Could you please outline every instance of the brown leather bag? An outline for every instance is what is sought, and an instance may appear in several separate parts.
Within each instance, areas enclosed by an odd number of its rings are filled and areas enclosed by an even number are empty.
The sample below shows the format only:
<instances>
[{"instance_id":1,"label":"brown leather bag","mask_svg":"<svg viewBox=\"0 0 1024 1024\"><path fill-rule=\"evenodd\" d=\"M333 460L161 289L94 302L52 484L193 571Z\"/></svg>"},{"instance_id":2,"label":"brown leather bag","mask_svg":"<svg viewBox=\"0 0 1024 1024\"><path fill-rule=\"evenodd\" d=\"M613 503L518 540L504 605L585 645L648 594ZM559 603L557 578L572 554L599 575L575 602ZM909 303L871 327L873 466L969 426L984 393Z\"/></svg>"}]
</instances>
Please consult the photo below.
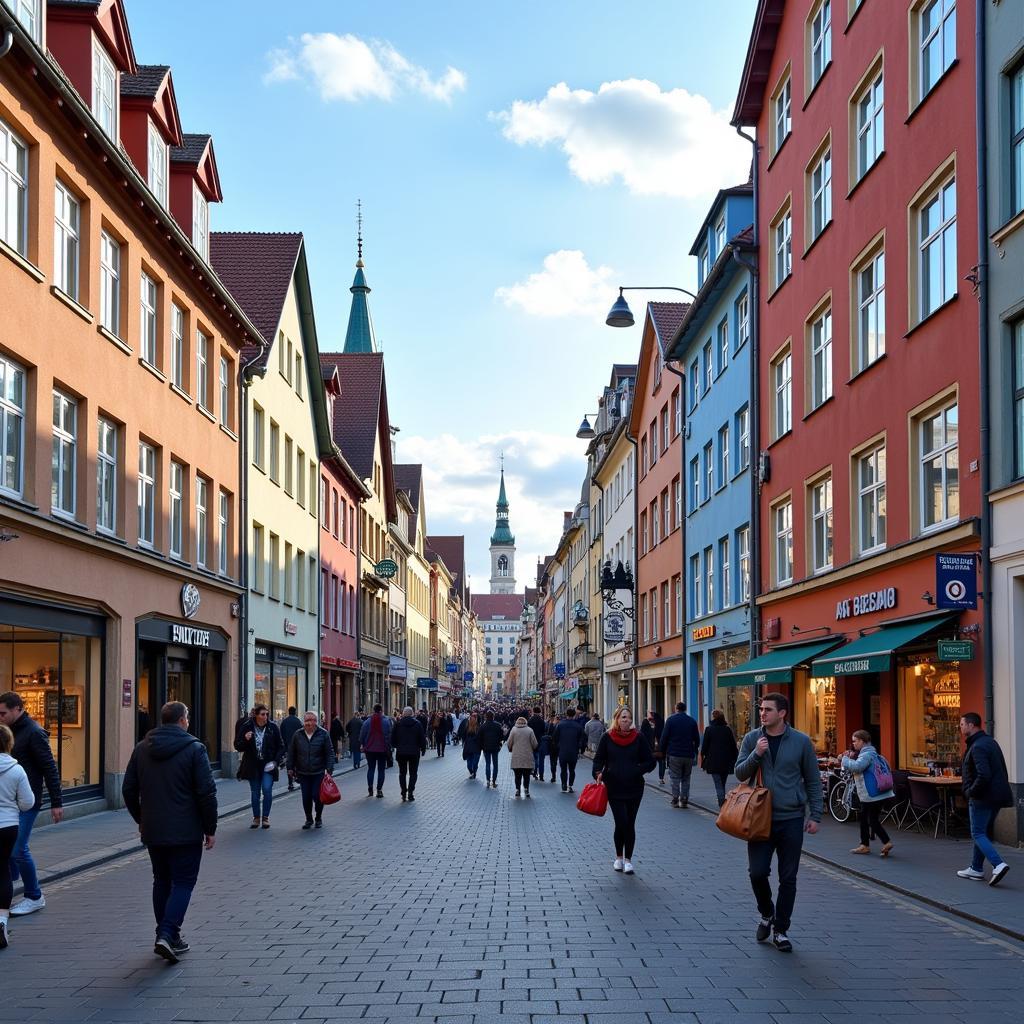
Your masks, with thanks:
<instances>
[{"instance_id":1,"label":"brown leather bag","mask_svg":"<svg viewBox=\"0 0 1024 1024\"><path fill-rule=\"evenodd\" d=\"M717 827L727 834L748 842L767 839L771 835L772 813L771 791L763 786L763 773L760 767L753 785L741 784L728 793L716 821Z\"/></svg>"}]
</instances>

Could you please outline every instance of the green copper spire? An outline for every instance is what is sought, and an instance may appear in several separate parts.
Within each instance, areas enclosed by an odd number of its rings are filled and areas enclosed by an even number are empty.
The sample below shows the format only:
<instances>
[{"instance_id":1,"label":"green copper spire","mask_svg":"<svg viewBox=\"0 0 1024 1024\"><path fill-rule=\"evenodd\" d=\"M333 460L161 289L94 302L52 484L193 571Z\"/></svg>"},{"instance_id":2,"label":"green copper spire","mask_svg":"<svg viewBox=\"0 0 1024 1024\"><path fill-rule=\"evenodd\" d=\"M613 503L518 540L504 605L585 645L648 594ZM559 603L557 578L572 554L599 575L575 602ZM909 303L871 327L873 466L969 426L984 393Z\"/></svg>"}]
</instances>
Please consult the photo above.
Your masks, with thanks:
<instances>
[{"instance_id":1,"label":"green copper spire","mask_svg":"<svg viewBox=\"0 0 1024 1024\"><path fill-rule=\"evenodd\" d=\"M509 528L509 507L505 489L504 474L502 469L499 495L496 507L496 523L494 532L491 537L491 545L514 545L515 539Z\"/></svg>"},{"instance_id":2,"label":"green copper spire","mask_svg":"<svg viewBox=\"0 0 1024 1024\"><path fill-rule=\"evenodd\" d=\"M350 290L353 296L344 347L344 353L370 353L378 351L367 298L371 290L366 281L362 256L362 241L361 226L362 222L360 201L358 217L357 252L356 274Z\"/></svg>"}]
</instances>

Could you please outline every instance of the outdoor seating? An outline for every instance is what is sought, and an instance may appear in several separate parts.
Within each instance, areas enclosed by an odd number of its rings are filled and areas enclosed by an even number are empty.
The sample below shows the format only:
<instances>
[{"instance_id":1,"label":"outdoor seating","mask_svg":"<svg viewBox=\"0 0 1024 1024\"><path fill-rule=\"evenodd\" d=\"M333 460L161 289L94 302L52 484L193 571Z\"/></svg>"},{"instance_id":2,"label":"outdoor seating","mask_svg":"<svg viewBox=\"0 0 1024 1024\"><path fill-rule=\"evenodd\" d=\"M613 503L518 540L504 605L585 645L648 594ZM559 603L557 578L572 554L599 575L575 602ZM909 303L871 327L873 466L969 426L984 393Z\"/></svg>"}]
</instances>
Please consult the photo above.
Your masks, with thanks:
<instances>
[{"instance_id":1,"label":"outdoor seating","mask_svg":"<svg viewBox=\"0 0 1024 1024\"><path fill-rule=\"evenodd\" d=\"M908 779L909 796L908 817L917 831L923 831L922 824L927 823L930 827L934 821L933 834L937 836L938 828L942 817L943 799L941 792L912 777Z\"/></svg>"},{"instance_id":2,"label":"outdoor seating","mask_svg":"<svg viewBox=\"0 0 1024 1024\"><path fill-rule=\"evenodd\" d=\"M881 819L883 824L891 822L898 828L902 828L910 815L910 792L909 783L910 773L906 771L893 770L893 790L895 797L883 814Z\"/></svg>"}]
</instances>

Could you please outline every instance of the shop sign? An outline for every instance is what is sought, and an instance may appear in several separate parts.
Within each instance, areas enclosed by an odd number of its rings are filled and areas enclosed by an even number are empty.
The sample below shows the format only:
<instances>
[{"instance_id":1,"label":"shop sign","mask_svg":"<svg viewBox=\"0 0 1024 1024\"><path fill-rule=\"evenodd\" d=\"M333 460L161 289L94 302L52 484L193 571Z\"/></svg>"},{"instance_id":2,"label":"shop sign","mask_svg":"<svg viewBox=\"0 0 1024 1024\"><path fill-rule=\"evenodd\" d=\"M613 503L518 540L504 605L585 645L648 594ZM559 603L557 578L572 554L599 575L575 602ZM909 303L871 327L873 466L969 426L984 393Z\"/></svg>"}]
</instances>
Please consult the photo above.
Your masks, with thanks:
<instances>
[{"instance_id":1,"label":"shop sign","mask_svg":"<svg viewBox=\"0 0 1024 1024\"><path fill-rule=\"evenodd\" d=\"M446 674L457 674L459 671L459 664L452 662L448 662L450 663L446 663L445 670Z\"/></svg>"},{"instance_id":2,"label":"shop sign","mask_svg":"<svg viewBox=\"0 0 1024 1024\"><path fill-rule=\"evenodd\" d=\"M394 677L404 677L407 667L407 663L404 657L392 655L389 659L389 676Z\"/></svg>"},{"instance_id":3,"label":"shop sign","mask_svg":"<svg viewBox=\"0 0 1024 1024\"><path fill-rule=\"evenodd\" d=\"M210 630L176 624L172 624L172 643L190 646L209 648L211 635Z\"/></svg>"},{"instance_id":4,"label":"shop sign","mask_svg":"<svg viewBox=\"0 0 1024 1024\"><path fill-rule=\"evenodd\" d=\"M284 621L284 632L286 635L293 636L297 634L298 630L298 626L296 623L292 622L286 618Z\"/></svg>"},{"instance_id":5,"label":"shop sign","mask_svg":"<svg viewBox=\"0 0 1024 1024\"><path fill-rule=\"evenodd\" d=\"M308 656L306 652L302 652L276 648L274 652L274 661L288 663L298 665L306 665Z\"/></svg>"},{"instance_id":6,"label":"shop sign","mask_svg":"<svg viewBox=\"0 0 1024 1024\"><path fill-rule=\"evenodd\" d=\"M898 591L894 586L869 592L838 601L836 607L836 619L841 620L878 611L889 610L897 606Z\"/></svg>"},{"instance_id":7,"label":"shop sign","mask_svg":"<svg viewBox=\"0 0 1024 1024\"><path fill-rule=\"evenodd\" d=\"M421 677L417 679L416 684L417 688L427 690L438 690L438 681L432 678L427 678Z\"/></svg>"},{"instance_id":8,"label":"shop sign","mask_svg":"<svg viewBox=\"0 0 1024 1024\"><path fill-rule=\"evenodd\" d=\"M122 707L128 708L132 706L133 687L131 678L122 679Z\"/></svg>"},{"instance_id":9,"label":"shop sign","mask_svg":"<svg viewBox=\"0 0 1024 1024\"><path fill-rule=\"evenodd\" d=\"M197 587L191 583L186 583L182 588L180 595L180 599L183 616L187 619L194 618L199 611L201 600L200 593Z\"/></svg>"},{"instance_id":10,"label":"shop sign","mask_svg":"<svg viewBox=\"0 0 1024 1024\"><path fill-rule=\"evenodd\" d=\"M258 643L254 645L255 653L255 658L263 660L271 661L270 649L268 645Z\"/></svg>"},{"instance_id":11,"label":"shop sign","mask_svg":"<svg viewBox=\"0 0 1024 1024\"><path fill-rule=\"evenodd\" d=\"M374 574L383 579L391 579L397 575L398 569L397 563L392 559L386 558L377 563L374 567Z\"/></svg>"},{"instance_id":12,"label":"shop sign","mask_svg":"<svg viewBox=\"0 0 1024 1024\"><path fill-rule=\"evenodd\" d=\"M463 675L463 681L466 683L473 683L475 678L474 672L470 671L466 671Z\"/></svg>"},{"instance_id":13,"label":"shop sign","mask_svg":"<svg viewBox=\"0 0 1024 1024\"><path fill-rule=\"evenodd\" d=\"M358 662L340 658L335 660L339 667L343 667L355 670L359 670L360 666Z\"/></svg>"},{"instance_id":14,"label":"shop sign","mask_svg":"<svg viewBox=\"0 0 1024 1024\"><path fill-rule=\"evenodd\" d=\"M560 680L565 678L565 667L564 663L556 663L554 666L555 678Z\"/></svg>"},{"instance_id":15,"label":"shop sign","mask_svg":"<svg viewBox=\"0 0 1024 1024\"><path fill-rule=\"evenodd\" d=\"M939 640L937 644L937 657L940 662L969 661L974 660L974 645L972 641L950 640Z\"/></svg>"},{"instance_id":16,"label":"shop sign","mask_svg":"<svg viewBox=\"0 0 1024 1024\"><path fill-rule=\"evenodd\" d=\"M977 591L976 558L974 554L941 554L936 554L936 607L948 609L977 609Z\"/></svg>"},{"instance_id":17,"label":"shop sign","mask_svg":"<svg viewBox=\"0 0 1024 1024\"><path fill-rule=\"evenodd\" d=\"M626 638L626 617L623 612L615 611L605 612L604 621L604 643L609 644L616 644L623 643Z\"/></svg>"},{"instance_id":18,"label":"shop sign","mask_svg":"<svg viewBox=\"0 0 1024 1024\"><path fill-rule=\"evenodd\" d=\"M716 634L716 625L710 624L692 629L692 639L694 642L713 638Z\"/></svg>"}]
</instances>

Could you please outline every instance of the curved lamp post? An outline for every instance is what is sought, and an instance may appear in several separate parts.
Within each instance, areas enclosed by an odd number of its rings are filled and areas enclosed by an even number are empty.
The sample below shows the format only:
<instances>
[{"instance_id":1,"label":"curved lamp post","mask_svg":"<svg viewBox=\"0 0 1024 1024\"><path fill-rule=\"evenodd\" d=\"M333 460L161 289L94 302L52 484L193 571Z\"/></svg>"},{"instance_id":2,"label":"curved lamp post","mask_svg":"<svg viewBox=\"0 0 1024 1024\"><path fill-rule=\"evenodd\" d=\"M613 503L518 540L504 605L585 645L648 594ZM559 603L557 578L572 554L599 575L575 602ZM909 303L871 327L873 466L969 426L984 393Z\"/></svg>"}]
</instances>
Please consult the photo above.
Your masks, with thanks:
<instances>
[{"instance_id":1,"label":"curved lamp post","mask_svg":"<svg viewBox=\"0 0 1024 1024\"><path fill-rule=\"evenodd\" d=\"M619 286L619 296L612 306L606 319L606 325L614 327L625 328L634 326L635 318L629 306L624 297L623 292L627 290L671 290L681 292L696 301L696 295L685 289L674 286L655 286L651 287L635 286Z\"/></svg>"}]
</instances>

